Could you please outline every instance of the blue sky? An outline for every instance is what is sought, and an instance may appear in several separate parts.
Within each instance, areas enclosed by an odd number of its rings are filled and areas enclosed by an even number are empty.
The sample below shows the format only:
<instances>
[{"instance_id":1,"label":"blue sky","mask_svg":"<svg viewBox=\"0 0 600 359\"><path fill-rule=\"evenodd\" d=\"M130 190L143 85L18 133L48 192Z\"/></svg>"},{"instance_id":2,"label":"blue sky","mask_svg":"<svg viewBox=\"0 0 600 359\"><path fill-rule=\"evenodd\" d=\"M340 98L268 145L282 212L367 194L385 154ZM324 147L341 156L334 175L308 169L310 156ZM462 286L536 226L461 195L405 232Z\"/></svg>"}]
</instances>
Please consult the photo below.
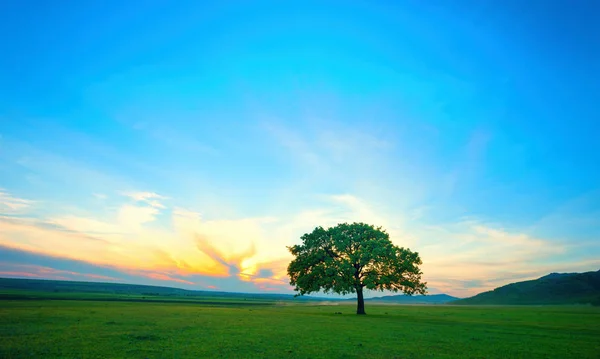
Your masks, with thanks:
<instances>
[{"instance_id":1,"label":"blue sky","mask_svg":"<svg viewBox=\"0 0 600 359\"><path fill-rule=\"evenodd\" d=\"M497 1L427 2L225 2L165 1L28 3L11 1L0 4L0 34L3 54L0 63L0 274L10 276L123 281L207 289L289 292L284 270L290 258L284 247L297 243L304 232L345 221L360 221L385 226L394 242L422 253L424 274L432 291L465 296L517 280L533 278L554 271L583 271L600 269L600 81L600 25L593 17L600 9L596 2Z\"/></svg>"}]
</instances>

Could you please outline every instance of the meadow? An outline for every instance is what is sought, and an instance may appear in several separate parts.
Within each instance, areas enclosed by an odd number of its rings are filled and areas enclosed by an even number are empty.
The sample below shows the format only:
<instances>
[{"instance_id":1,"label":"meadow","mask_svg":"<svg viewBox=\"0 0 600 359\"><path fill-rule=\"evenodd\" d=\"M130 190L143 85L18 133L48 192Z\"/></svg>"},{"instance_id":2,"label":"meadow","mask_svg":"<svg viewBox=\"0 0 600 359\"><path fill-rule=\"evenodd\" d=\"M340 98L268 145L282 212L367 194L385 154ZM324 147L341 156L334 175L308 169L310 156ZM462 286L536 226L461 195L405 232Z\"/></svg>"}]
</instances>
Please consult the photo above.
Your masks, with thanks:
<instances>
[{"instance_id":1,"label":"meadow","mask_svg":"<svg viewBox=\"0 0 600 359\"><path fill-rule=\"evenodd\" d=\"M367 305L367 316L355 316L355 306L349 304L272 302L223 299L203 303L179 302L133 301L5 299L0 302L0 358L281 358L596 358L600 358L600 308L584 306L535 306Z\"/></svg>"}]
</instances>

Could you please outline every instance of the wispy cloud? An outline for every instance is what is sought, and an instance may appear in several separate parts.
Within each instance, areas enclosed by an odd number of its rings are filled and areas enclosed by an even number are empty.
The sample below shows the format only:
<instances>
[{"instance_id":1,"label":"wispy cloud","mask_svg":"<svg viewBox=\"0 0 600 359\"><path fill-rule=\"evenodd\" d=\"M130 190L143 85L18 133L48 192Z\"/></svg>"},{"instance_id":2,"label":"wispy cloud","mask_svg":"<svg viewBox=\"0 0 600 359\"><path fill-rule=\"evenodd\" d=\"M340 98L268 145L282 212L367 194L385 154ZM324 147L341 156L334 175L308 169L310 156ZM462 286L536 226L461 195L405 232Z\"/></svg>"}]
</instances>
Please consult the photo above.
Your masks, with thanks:
<instances>
[{"instance_id":1,"label":"wispy cloud","mask_svg":"<svg viewBox=\"0 0 600 359\"><path fill-rule=\"evenodd\" d=\"M147 204L152 207L162 209L167 208L159 200L165 200L169 197L162 196L156 193L152 192L122 192L122 195L132 199L137 202L142 202Z\"/></svg>"},{"instance_id":2,"label":"wispy cloud","mask_svg":"<svg viewBox=\"0 0 600 359\"><path fill-rule=\"evenodd\" d=\"M6 244L26 245L28 243L37 243L39 237L39 242L45 240L49 247L52 247L53 241L60 242L76 239L82 244L92 242L103 244L111 243L110 241L100 236L97 236L79 231L70 226L65 227L59 222L49 220L47 221L29 218L14 217L6 216L0 216L0 241Z\"/></svg>"},{"instance_id":3,"label":"wispy cloud","mask_svg":"<svg viewBox=\"0 0 600 359\"><path fill-rule=\"evenodd\" d=\"M0 213L18 213L22 212L31 207L34 201L16 197L11 195L4 189L0 188Z\"/></svg>"},{"instance_id":4,"label":"wispy cloud","mask_svg":"<svg viewBox=\"0 0 600 359\"><path fill-rule=\"evenodd\" d=\"M141 228L143 224L154 221L159 212L159 210L154 207L150 207L129 205L124 205L119 209L118 218L119 222L126 228L137 230Z\"/></svg>"},{"instance_id":5,"label":"wispy cloud","mask_svg":"<svg viewBox=\"0 0 600 359\"><path fill-rule=\"evenodd\" d=\"M137 201L146 201L152 199L163 199L167 198L165 197L153 192L123 192L122 194L125 196Z\"/></svg>"},{"instance_id":6,"label":"wispy cloud","mask_svg":"<svg viewBox=\"0 0 600 359\"><path fill-rule=\"evenodd\" d=\"M96 236L126 234L120 226L93 218L80 217L71 215L66 216L49 218L45 223L53 225L57 228L61 228L63 230L67 230L83 234L96 235Z\"/></svg>"},{"instance_id":7,"label":"wispy cloud","mask_svg":"<svg viewBox=\"0 0 600 359\"><path fill-rule=\"evenodd\" d=\"M102 275L90 273L83 273L67 270L61 270L49 267L31 264L11 264L0 262L0 275L8 277L30 277L63 280L77 280L100 281L118 281L118 278Z\"/></svg>"},{"instance_id":8,"label":"wispy cloud","mask_svg":"<svg viewBox=\"0 0 600 359\"><path fill-rule=\"evenodd\" d=\"M148 278L162 281L178 283L182 283L192 285L196 284L195 283L190 281L178 278L173 277L162 273L148 273L146 274L141 274L144 276L148 277Z\"/></svg>"}]
</instances>

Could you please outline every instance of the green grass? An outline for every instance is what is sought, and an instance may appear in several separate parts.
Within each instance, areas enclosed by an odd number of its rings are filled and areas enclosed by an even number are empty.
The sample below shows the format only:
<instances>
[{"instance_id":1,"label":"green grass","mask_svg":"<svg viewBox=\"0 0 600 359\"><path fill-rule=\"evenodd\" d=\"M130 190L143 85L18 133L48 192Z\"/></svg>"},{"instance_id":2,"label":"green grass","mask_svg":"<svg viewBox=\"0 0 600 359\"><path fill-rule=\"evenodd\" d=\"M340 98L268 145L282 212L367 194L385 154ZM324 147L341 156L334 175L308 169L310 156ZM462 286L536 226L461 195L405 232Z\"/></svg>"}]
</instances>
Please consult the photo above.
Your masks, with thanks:
<instances>
[{"instance_id":1,"label":"green grass","mask_svg":"<svg viewBox=\"0 0 600 359\"><path fill-rule=\"evenodd\" d=\"M250 306L242 302L221 306L204 305L195 303L118 302L51 300L0 300L0 358L298 358L600 358L600 309L591 307L489 307L449 306L368 306L368 316L355 316L353 306L321 306L301 304Z\"/></svg>"}]
</instances>

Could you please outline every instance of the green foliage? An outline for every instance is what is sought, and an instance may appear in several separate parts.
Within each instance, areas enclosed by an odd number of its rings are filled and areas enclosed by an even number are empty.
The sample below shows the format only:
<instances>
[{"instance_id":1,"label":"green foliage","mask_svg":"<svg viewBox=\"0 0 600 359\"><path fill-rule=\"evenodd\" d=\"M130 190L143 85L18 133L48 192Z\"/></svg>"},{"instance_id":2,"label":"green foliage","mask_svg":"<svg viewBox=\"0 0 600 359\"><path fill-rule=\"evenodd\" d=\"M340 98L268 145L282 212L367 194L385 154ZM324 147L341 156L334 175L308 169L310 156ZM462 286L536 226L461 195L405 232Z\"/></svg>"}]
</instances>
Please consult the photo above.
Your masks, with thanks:
<instances>
[{"instance_id":1,"label":"green foliage","mask_svg":"<svg viewBox=\"0 0 600 359\"><path fill-rule=\"evenodd\" d=\"M29 358L125 358L130 359L191 358L353 358L357 359L370 358L509 358L548 359L557 358L598 359L600 331L600 308L588 306L536 307L510 307L422 306L372 305L369 316L347 315L353 312L353 306L310 305L302 304L272 305L248 308L244 306L206 306L195 303L149 303L38 300L18 301L0 301L0 358L12 359Z\"/></svg>"},{"instance_id":2,"label":"green foliage","mask_svg":"<svg viewBox=\"0 0 600 359\"><path fill-rule=\"evenodd\" d=\"M302 244L287 248L296 258L287 266L290 283L300 295L320 291L344 294L357 292L363 289L401 291L408 295L426 293L426 283L420 281L422 273L418 266L422 264L418 253L393 245L387 232L380 227L359 223L348 224L344 223L327 229L316 227L313 232L301 236Z\"/></svg>"}]
</instances>

